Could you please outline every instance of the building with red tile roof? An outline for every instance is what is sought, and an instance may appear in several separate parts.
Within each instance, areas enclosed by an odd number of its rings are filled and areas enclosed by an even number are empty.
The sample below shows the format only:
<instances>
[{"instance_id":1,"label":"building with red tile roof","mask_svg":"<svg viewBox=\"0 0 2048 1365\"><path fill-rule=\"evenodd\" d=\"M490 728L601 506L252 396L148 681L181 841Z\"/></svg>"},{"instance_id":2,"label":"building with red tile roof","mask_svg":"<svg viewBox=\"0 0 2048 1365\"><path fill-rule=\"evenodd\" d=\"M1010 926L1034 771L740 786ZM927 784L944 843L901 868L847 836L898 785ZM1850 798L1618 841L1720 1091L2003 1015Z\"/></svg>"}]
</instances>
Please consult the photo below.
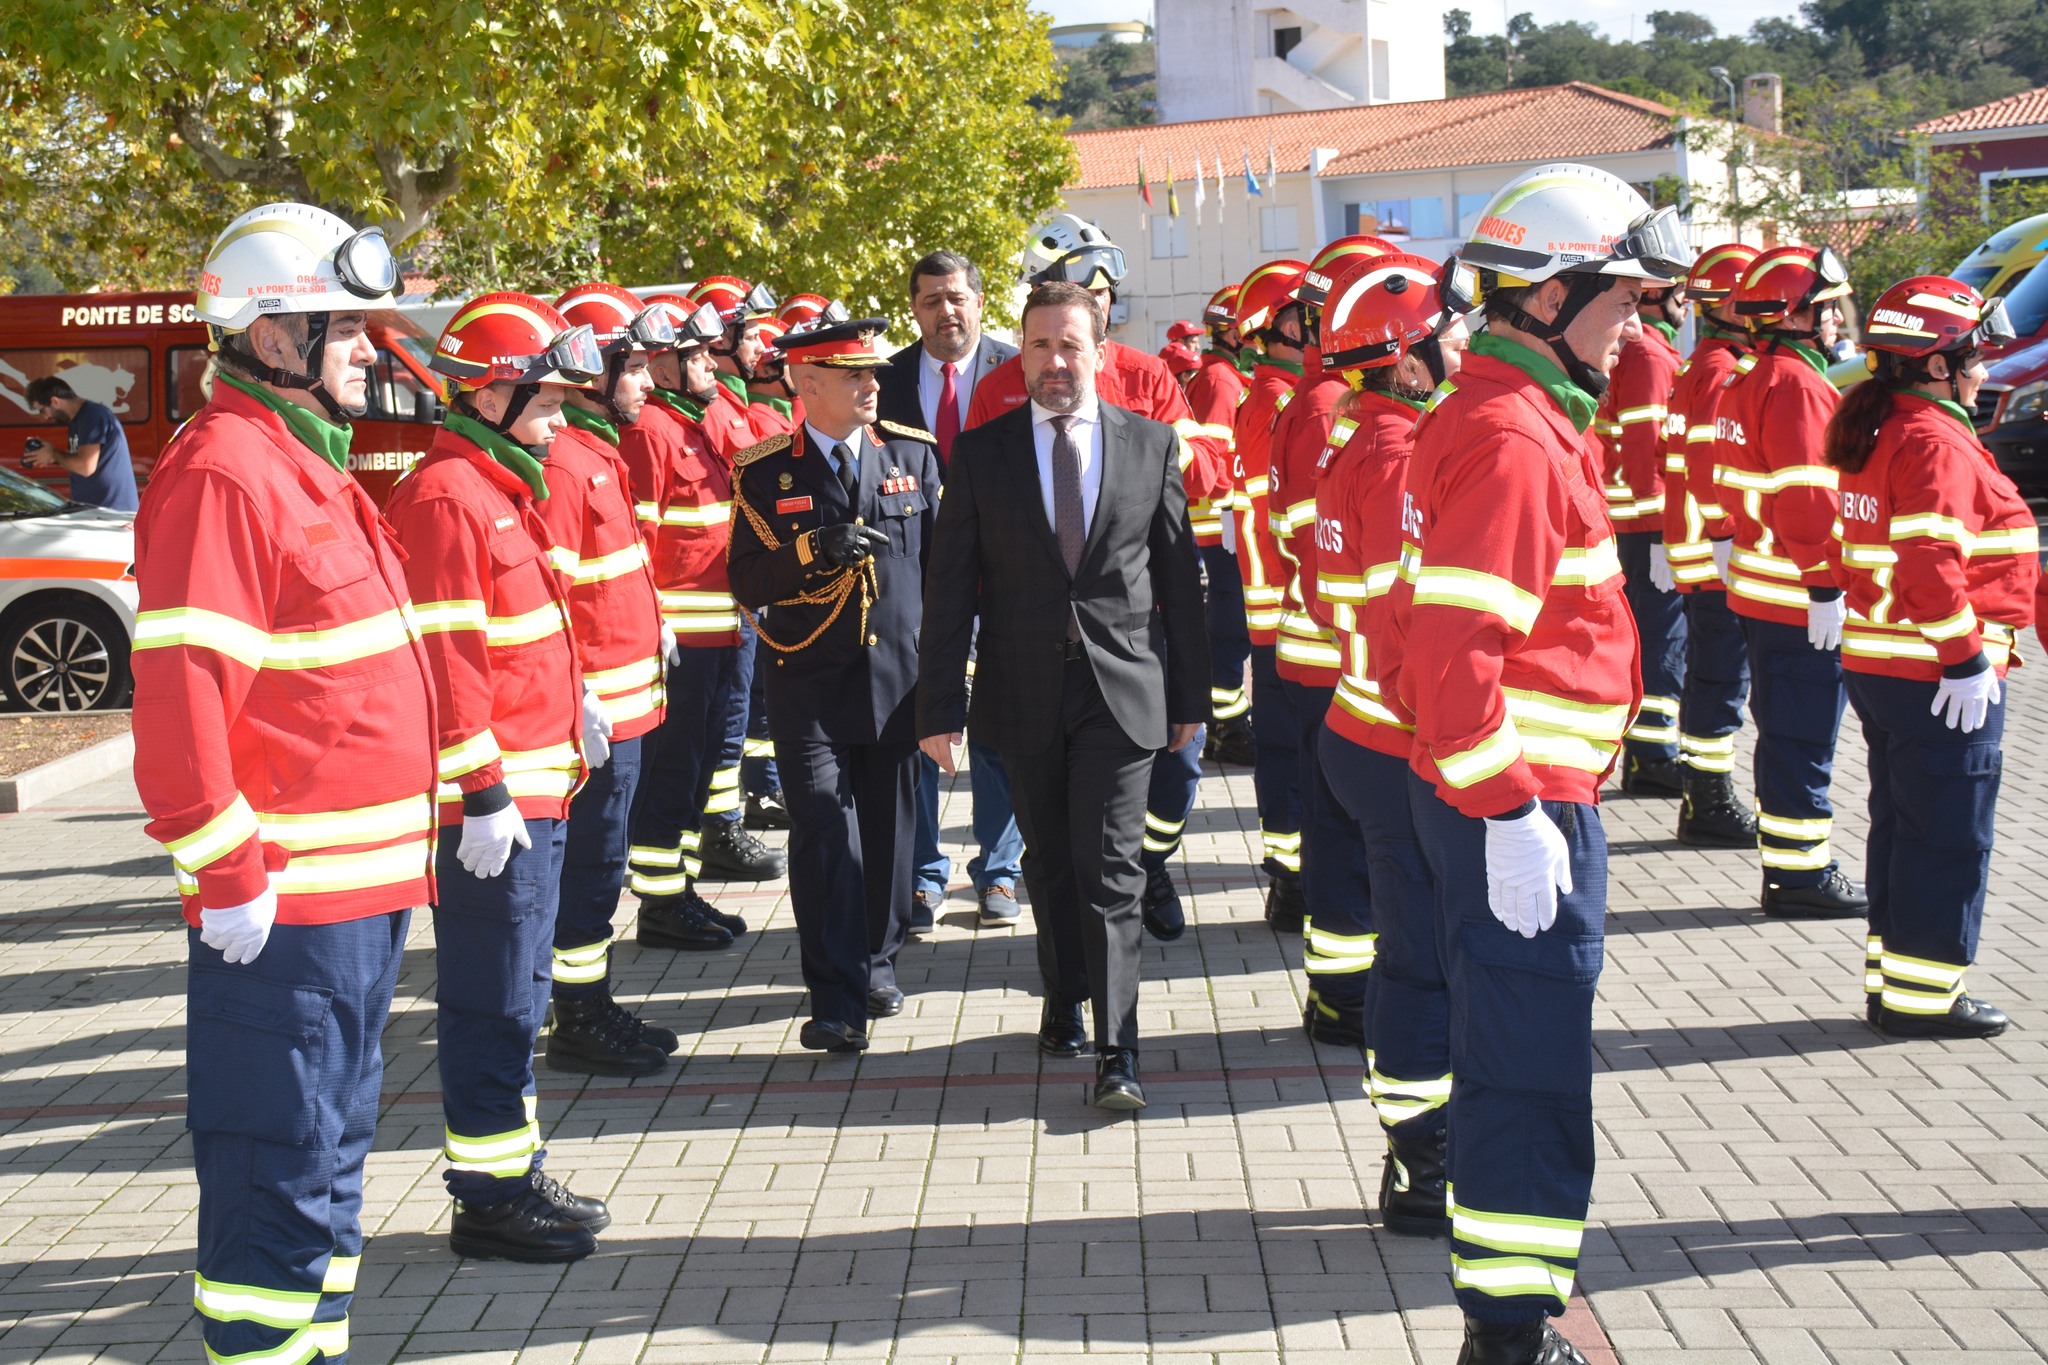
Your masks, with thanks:
<instances>
[{"instance_id":1,"label":"building with red tile roof","mask_svg":"<svg viewBox=\"0 0 2048 1365\"><path fill-rule=\"evenodd\" d=\"M1956 154L1986 188L1995 180L2048 178L2048 85L1922 122L1910 130L1936 151Z\"/></svg>"}]
</instances>

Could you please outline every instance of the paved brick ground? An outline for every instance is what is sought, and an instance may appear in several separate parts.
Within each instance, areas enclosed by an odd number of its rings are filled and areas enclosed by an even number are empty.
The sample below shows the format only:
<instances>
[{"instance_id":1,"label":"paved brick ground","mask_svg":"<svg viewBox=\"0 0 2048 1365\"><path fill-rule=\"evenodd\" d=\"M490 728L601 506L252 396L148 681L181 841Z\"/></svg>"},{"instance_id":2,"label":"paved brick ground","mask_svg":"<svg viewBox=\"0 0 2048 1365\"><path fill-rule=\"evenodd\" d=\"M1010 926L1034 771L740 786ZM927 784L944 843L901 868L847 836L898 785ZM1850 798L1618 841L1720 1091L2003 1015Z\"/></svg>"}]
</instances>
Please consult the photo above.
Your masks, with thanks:
<instances>
[{"instance_id":1,"label":"paved brick ground","mask_svg":"<svg viewBox=\"0 0 2048 1365\"><path fill-rule=\"evenodd\" d=\"M1206 781L1181 868L1193 928L1173 946L1148 945L1143 1002L1150 1109L1138 1120L1105 1121L1084 1104L1087 1065L1038 1058L1030 930L976 932L965 892L902 966L911 1004L858 1064L796 1050L803 1001L789 910L779 884L720 896L759 928L721 956L620 951L622 990L687 1038L680 1069L636 1084L542 1073L551 1169L610 1200L616 1220L599 1256L567 1270L456 1262L446 1253L431 1003L435 959L418 922L387 1043L390 1100L369 1172L370 1246L354 1321L358 1365L403 1358L566 1365L859 1359L1450 1362L1458 1336L1440 1245L1377 1237L1360 1215L1377 1186L1379 1137L1359 1087L1360 1060L1300 1038L1298 951L1260 923L1249 777L1234 770ZM1992 910L1973 986L2014 1012L2018 1027L1992 1044L1886 1043L1861 1025L1855 926L1766 924L1753 908L1758 875L1749 857L1684 851L1668 838L1672 805L1616 799L1606 810L1616 854L1608 962L1596 1026L1601 1169L1581 1285L1623 1362L1810 1362L2038 1361L2048 1346L2048 1135L2043 1135L2048 899L2030 873L2048 842L2048 686L2016 685ZM62 808L0 818L0 938L8 947L0 1023L0 1363L197 1359L189 1270L196 1199L182 1127L182 934L168 911L166 860L143 835L131 786L116 779L78 793ZM1863 773L1853 752L1842 764L1840 853L1859 866ZM949 836L965 837L965 782L946 807Z\"/></svg>"}]
</instances>

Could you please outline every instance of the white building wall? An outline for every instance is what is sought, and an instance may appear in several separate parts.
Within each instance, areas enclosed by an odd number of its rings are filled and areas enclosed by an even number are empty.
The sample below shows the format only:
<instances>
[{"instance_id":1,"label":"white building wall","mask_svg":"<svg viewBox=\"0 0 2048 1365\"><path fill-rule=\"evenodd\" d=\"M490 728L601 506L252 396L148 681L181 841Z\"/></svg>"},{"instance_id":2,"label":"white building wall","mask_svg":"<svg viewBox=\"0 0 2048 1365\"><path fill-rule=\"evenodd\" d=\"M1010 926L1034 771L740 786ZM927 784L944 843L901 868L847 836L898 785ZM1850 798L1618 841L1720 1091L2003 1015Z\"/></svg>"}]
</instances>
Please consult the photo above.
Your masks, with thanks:
<instances>
[{"instance_id":1,"label":"white building wall","mask_svg":"<svg viewBox=\"0 0 2048 1365\"><path fill-rule=\"evenodd\" d=\"M1158 0L1155 13L1161 122L1343 107L1348 104L1443 98L1442 0L1198 0ZM1297 28L1301 41L1281 56L1275 35Z\"/></svg>"}]
</instances>

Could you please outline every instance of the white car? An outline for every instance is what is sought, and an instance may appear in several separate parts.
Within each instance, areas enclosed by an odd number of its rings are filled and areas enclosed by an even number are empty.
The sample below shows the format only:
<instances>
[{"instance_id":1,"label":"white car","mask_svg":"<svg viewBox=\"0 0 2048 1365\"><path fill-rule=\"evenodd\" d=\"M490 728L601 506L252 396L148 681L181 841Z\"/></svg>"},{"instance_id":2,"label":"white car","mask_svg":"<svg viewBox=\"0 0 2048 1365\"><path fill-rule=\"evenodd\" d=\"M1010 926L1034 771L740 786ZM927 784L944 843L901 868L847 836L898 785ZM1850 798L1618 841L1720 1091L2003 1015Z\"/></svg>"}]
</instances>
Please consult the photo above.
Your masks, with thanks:
<instances>
[{"instance_id":1,"label":"white car","mask_svg":"<svg viewBox=\"0 0 2048 1365\"><path fill-rule=\"evenodd\" d=\"M138 602L134 570L134 515L70 502L10 469L0 469L0 683L10 701L35 712L69 712L126 707L132 691L129 656Z\"/></svg>"}]
</instances>

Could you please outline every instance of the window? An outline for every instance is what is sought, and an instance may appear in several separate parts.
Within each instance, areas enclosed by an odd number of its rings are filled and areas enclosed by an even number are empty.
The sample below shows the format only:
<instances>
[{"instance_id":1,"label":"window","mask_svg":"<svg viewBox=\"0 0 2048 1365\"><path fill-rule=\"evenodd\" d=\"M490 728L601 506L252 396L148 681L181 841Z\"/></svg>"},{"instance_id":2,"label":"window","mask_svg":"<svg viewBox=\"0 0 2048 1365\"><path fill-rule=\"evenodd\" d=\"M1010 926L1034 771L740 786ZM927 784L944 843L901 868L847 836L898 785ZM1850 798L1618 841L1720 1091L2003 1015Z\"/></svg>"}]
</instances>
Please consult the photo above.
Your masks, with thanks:
<instances>
[{"instance_id":1,"label":"window","mask_svg":"<svg viewBox=\"0 0 2048 1365\"><path fill-rule=\"evenodd\" d=\"M1411 214L1410 227L1413 236L1419 238L1436 238L1448 236L1444 215L1444 202L1440 197L1415 198L1409 201Z\"/></svg>"},{"instance_id":2,"label":"window","mask_svg":"<svg viewBox=\"0 0 2048 1365\"><path fill-rule=\"evenodd\" d=\"M1163 213L1156 213L1151 216L1152 259L1182 258L1189 255L1187 219L1175 218Z\"/></svg>"},{"instance_id":3,"label":"window","mask_svg":"<svg viewBox=\"0 0 2048 1365\"><path fill-rule=\"evenodd\" d=\"M380 348L370 369L367 390L367 417L390 420L419 421L420 401L425 388L408 367L388 350Z\"/></svg>"},{"instance_id":4,"label":"window","mask_svg":"<svg viewBox=\"0 0 2048 1365\"><path fill-rule=\"evenodd\" d=\"M1374 39L1371 43L1371 98L1382 100L1391 100L1391 85L1389 44L1386 40Z\"/></svg>"},{"instance_id":5,"label":"window","mask_svg":"<svg viewBox=\"0 0 2048 1365\"><path fill-rule=\"evenodd\" d=\"M1374 211L1377 205L1369 204L1352 203L1344 205L1344 231L1346 235L1364 234L1375 235L1379 230L1378 219Z\"/></svg>"},{"instance_id":6,"label":"window","mask_svg":"<svg viewBox=\"0 0 2048 1365\"><path fill-rule=\"evenodd\" d=\"M1274 55L1283 60L1302 42L1303 30L1300 26L1277 27L1273 31L1273 41Z\"/></svg>"},{"instance_id":7,"label":"window","mask_svg":"<svg viewBox=\"0 0 2048 1365\"><path fill-rule=\"evenodd\" d=\"M208 373L209 353L204 346L182 346L169 349L166 358L166 405L170 420L175 424L183 423L203 407L210 395L213 381Z\"/></svg>"},{"instance_id":8,"label":"window","mask_svg":"<svg viewBox=\"0 0 2048 1365\"><path fill-rule=\"evenodd\" d=\"M1476 227L1482 213L1493 197L1492 193L1461 193L1456 196L1457 214L1457 235L1468 238Z\"/></svg>"},{"instance_id":9,"label":"window","mask_svg":"<svg viewBox=\"0 0 2048 1365\"><path fill-rule=\"evenodd\" d=\"M1272 206L1260 208L1261 248L1266 253L1299 250L1298 210L1293 206Z\"/></svg>"},{"instance_id":10,"label":"window","mask_svg":"<svg viewBox=\"0 0 2048 1365\"><path fill-rule=\"evenodd\" d=\"M1405 237L1410 234L1411 201L1405 200L1370 201L1344 205L1346 234L1361 233L1392 238Z\"/></svg>"},{"instance_id":11,"label":"window","mask_svg":"<svg viewBox=\"0 0 2048 1365\"><path fill-rule=\"evenodd\" d=\"M0 426L49 426L28 406L25 389L33 379L54 375L63 378L82 398L106 405L126 424L146 423L151 416L150 355L144 347L0 350Z\"/></svg>"}]
</instances>

